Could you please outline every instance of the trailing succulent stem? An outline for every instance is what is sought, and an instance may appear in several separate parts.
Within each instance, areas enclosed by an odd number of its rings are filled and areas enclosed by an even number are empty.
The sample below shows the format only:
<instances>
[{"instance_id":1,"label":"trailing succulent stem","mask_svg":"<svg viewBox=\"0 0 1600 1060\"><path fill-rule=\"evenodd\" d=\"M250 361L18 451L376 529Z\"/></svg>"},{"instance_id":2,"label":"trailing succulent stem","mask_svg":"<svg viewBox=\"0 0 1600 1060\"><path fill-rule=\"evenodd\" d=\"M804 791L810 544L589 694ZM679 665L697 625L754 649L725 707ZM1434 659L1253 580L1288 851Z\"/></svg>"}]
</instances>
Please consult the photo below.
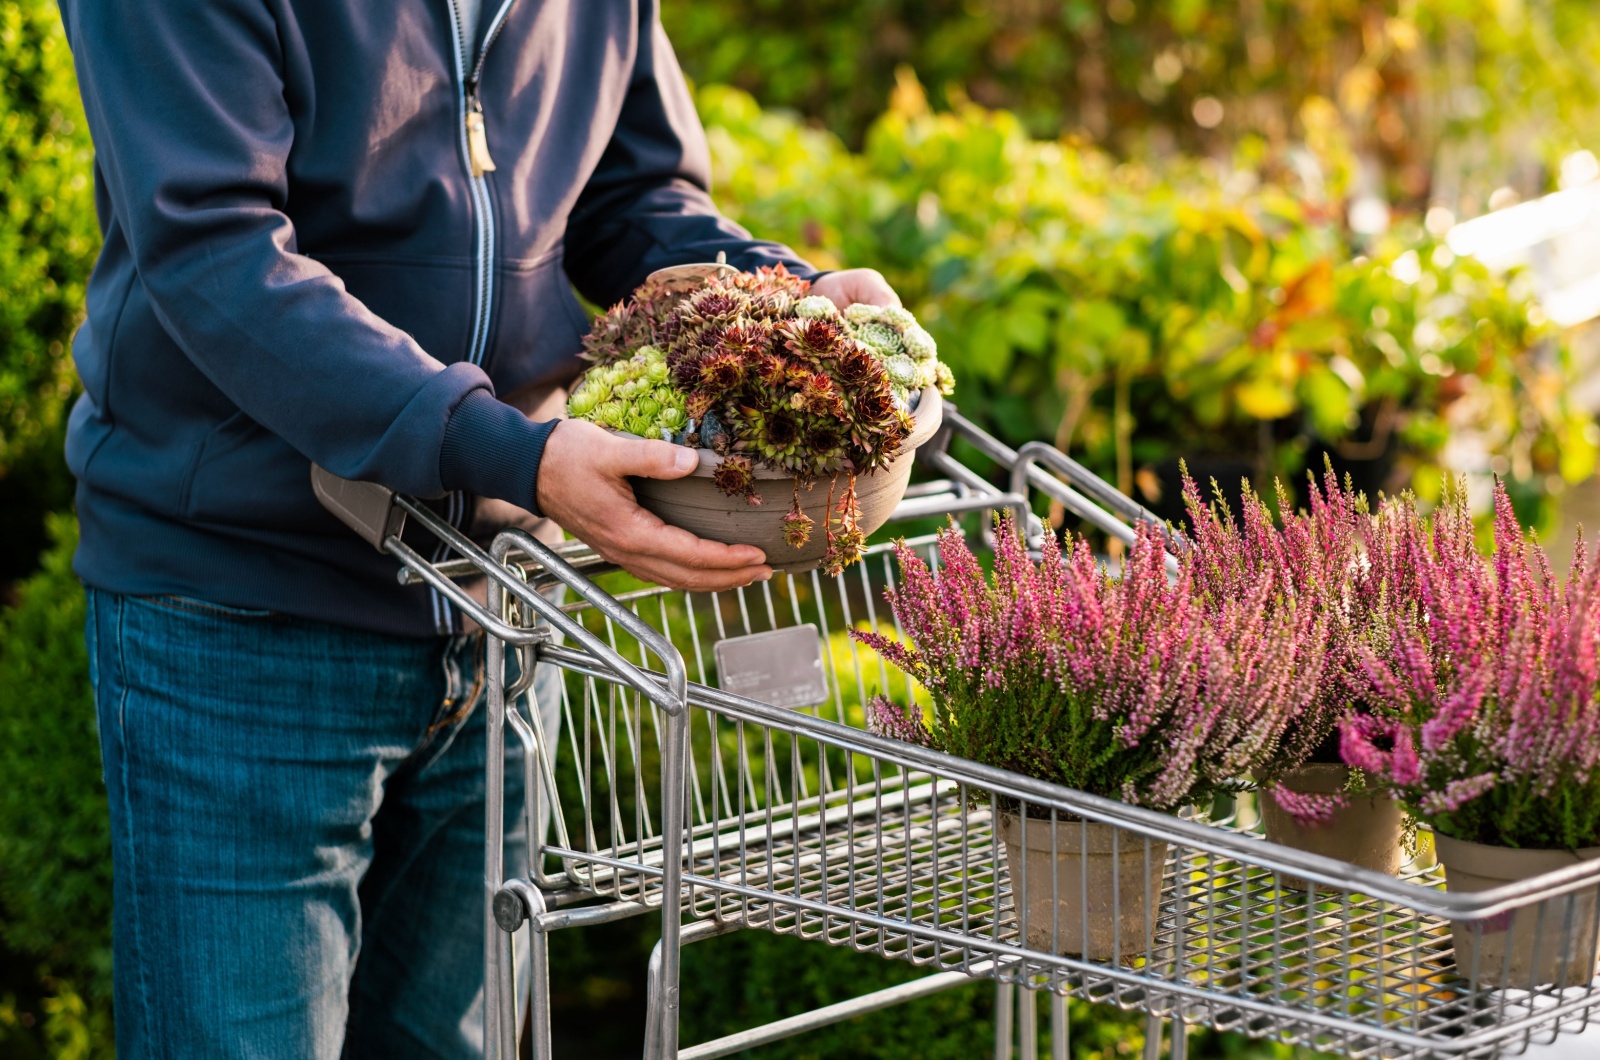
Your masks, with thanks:
<instances>
[{"instance_id":1,"label":"trailing succulent stem","mask_svg":"<svg viewBox=\"0 0 1600 1060\"><path fill-rule=\"evenodd\" d=\"M814 521L802 511L800 503L800 484L797 478L794 484L793 499L789 512L783 517L783 529L785 540L792 548L799 549L804 547L809 541Z\"/></svg>"}]
</instances>

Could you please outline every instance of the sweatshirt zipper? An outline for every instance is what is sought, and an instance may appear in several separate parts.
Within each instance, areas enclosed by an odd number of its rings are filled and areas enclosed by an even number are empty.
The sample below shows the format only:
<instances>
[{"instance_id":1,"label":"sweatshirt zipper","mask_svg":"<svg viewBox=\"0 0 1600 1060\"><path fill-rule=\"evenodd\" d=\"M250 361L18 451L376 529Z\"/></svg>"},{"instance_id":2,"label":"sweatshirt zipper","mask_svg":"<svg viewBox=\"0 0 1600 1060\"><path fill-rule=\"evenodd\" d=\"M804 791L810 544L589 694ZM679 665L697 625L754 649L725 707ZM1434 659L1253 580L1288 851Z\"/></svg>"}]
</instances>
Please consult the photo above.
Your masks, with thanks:
<instances>
[{"instance_id":1,"label":"sweatshirt zipper","mask_svg":"<svg viewBox=\"0 0 1600 1060\"><path fill-rule=\"evenodd\" d=\"M496 239L495 222L486 174L495 168L488 146L483 106L478 91L486 56L500 33L514 0L503 0L492 21L483 45L474 59L470 57L470 35L474 28L465 26L458 0L448 0L452 15L451 21L456 79L458 84L461 125L460 147L469 178L474 230L475 286L472 335L468 350L470 363L481 364L486 348L492 309Z\"/></svg>"},{"instance_id":2,"label":"sweatshirt zipper","mask_svg":"<svg viewBox=\"0 0 1600 1060\"><path fill-rule=\"evenodd\" d=\"M468 351L468 362L480 366L486 353L492 311L496 239L495 220L486 174L496 169L488 148L484 113L478 90L486 55L501 31L514 0L503 0L495 14L484 41L475 58L469 52L476 27L466 26L458 0L447 0L451 16L452 49L460 119L460 149L469 180L474 247L474 288L471 335ZM442 633L454 630L453 606L435 590L430 589L436 626ZM458 493L447 498L445 518L458 529L466 514L465 499ZM445 557L442 550L433 557L436 561Z\"/></svg>"}]
</instances>

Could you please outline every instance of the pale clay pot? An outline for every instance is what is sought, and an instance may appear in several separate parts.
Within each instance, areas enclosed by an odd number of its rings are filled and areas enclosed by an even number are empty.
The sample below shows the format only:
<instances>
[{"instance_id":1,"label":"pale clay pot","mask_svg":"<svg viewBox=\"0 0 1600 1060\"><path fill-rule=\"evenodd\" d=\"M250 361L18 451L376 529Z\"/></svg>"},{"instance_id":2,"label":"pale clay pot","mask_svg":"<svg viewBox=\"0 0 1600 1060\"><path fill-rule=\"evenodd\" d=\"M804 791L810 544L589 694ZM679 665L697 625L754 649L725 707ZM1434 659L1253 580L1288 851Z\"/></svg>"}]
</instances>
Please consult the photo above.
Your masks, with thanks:
<instances>
[{"instance_id":1,"label":"pale clay pot","mask_svg":"<svg viewBox=\"0 0 1600 1060\"><path fill-rule=\"evenodd\" d=\"M1262 791L1259 802L1267 841L1390 875L1398 875L1404 861L1403 831L1404 823L1401 808L1392 797L1350 798L1326 825L1304 826L1279 807L1269 792ZM1308 763L1286 775L1283 782L1292 792L1334 794L1344 791L1350 769L1343 764ZM1308 882L1300 877L1284 875L1280 881L1284 888L1304 890ZM1331 885L1316 884L1319 890L1335 889Z\"/></svg>"},{"instance_id":2,"label":"pale clay pot","mask_svg":"<svg viewBox=\"0 0 1600 1060\"><path fill-rule=\"evenodd\" d=\"M1499 988L1530 989L1559 982L1567 986L1587 986L1594 976L1600 931L1595 886L1571 894L1538 902L1476 922L1451 921L1457 973L1465 978L1476 973L1479 984ZM1447 891L1472 894L1536 876L1584 861L1600 860L1600 846L1576 851L1508 848L1458 840L1434 833L1436 855L1445 872Z\"/></svg>"},{"instance_id":3,"label":"pale clay pot","mask_svg":"<svg viewBox=\"0 0 1600 1060\"><path fill-rule=\"evenodd\" d=\"M830 483L825 479L800 492L801 510L814 521L810 539L804 548L794 549L784 540L782 520L791 507L793 474L754 467L763 504L751 507L743 497L729 497L714 486L712 476L722 457L709 449L700 449L700 466L687 477L673 480L629 479L639 504L673 526L681 527L703 538L729 544L752 544L762 549L774 571L801 572L819 566L826 548L826 524ZM914 415L915 425L895 459L875 472L857 476L856 489L861 511L859 526L865 534L870 535L885 523L907 490L917 448L926 443L939 428L943 402L936 388L923 390ZM846 487L848 476L841 472L834 494L835 505Z\"/></svg>"},{"instance_id":4,"label":"pale clay pot","mask_svg":"<svg viewBox=\"0 0 1600 1060\"><path fill-rule=\"evenodd\" d=\"M1028 820L1026 869L1022 869L1022 827L1015 814L1000 815L1000 834L1006 853L1013 902L1020 911L1026 900L1028 947L1061 955L1119 962L1143 956L1152 946L1168 846L1127 832L1118 837L1113 855L1114 826L1100 822ZM1024 900L1023 871L1027 880Z\"/></svg>"}]
</instances>

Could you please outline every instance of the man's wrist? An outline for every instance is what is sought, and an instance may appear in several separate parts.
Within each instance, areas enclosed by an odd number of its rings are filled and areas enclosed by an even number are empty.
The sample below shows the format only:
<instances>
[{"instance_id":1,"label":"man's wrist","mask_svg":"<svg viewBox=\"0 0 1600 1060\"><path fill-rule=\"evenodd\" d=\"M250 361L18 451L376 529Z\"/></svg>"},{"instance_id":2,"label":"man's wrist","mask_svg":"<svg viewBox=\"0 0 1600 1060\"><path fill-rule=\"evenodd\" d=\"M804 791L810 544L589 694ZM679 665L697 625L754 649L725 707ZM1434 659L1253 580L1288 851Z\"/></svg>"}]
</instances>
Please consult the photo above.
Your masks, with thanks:
<instances>
[{"instance_id":1,"label":"man's wrist","mask_svg":"<svg viewBox=\"0 0 1600 1060\"><path fill-rule=\"evenodd\" d=\"M445 488L503 500L538 514L536 487L539 467L549 436L560 420L532 422L518 410L496 399L488 390L480 388L469 392L455 407L446 426L440 453L440 476Z\"/></svg>"}]
</instances>

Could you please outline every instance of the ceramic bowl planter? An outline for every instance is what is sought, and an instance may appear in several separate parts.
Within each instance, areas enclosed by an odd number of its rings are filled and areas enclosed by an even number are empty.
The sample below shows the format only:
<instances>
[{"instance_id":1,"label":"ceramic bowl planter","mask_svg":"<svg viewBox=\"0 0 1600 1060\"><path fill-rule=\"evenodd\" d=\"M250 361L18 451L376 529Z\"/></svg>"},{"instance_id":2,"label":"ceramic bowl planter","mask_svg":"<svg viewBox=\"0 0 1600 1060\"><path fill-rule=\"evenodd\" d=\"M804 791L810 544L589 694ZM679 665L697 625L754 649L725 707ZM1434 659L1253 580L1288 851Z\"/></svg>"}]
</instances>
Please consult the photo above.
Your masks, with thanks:
<instances>
[{"instance_id":1,"label":"ceramic bowl planter","mask_svg":"<svg viewBox=\"0 0 1600 1060\"><path fill-rule=\"evenodd\" d=\"M1002 813L999 832L1005 849L1013 902L1026 912L1027 946L1063 955L1120 962L1147 953L1153 943L1168 844L1141 839L1101 821L1028 819L1025 834L1019 817Z\"/></svg>"},{"instance_id":2,"label":"ceramic bowl planter","mask_svg":"<svg viewBox=\"0 0 1600 1060\"><path fill-rule=\"evenodd\" d=\"M830 485L826 479L799 493L801 511L812 519L818 529L800 549L787 544L783 528L794 474L757 467L753 474L767 502L753 507L743 497L726 495L713 484L713 476L723 457L708 449L701 449L699 467L688 477L672 480L631 479L638 503L670 525L681 527L701 537L729 544L751 544L762 549L774 570L796 572L812 569L821 564L828 543L821 528L827 525ZM916 449L931 439L939 427L943 402L936 388L924 389L914 412L915 427L888 465L856 478L856 493L861 512L857 523L864 534L871 535L887 521L907 489ZM837 502L847 476L840 474L833 500Z\"/></svg>"},{"instance_id":3,"label":"ceramic bowl planter","mask_svg":"<svg viewBox=\"0 0 1600 1060\"><path fill-rule=\"evenodd\" d=\"M1403 835L1404 825L1402 810L1392 796L1384 794L1348 799L1347 804L1334 812L1330 821L1322 824L1300 824L1276 802L1269 790L1260 794L1260 808L1267 840L1295 849L1335 859L1365 869L1397 876L1404 859ZM1332 795L1344 791L1349 773L1347 765L1328 763L1308 763L1288 773L1280 782L1294 792ZM1308 881L1288 875L1281 877L1282 886L1291 889L1305 889Z\"/></svg>"},{"instance_id":4,"label":"ceramic bowl planter","mask_svg":"<svg viewBox=\"0 0 1600 1060\"><path fill-rule=\"evenodd\" d=\"M1457 972L1464 977L1475 975L1479 983L1499 988L1532 989L1549 984L1588 985L1595 975L1600 929L1596 890L1592 887L1561 897L1549 899L1480 921L1452 921ZM1536 876L1584 861L1600 860L1600 846L1573 851L1508 848L1458 840L1435 833L1436 857L1445 870L1447 891L1472 894Z\"/></svg>"}]
</instances>

